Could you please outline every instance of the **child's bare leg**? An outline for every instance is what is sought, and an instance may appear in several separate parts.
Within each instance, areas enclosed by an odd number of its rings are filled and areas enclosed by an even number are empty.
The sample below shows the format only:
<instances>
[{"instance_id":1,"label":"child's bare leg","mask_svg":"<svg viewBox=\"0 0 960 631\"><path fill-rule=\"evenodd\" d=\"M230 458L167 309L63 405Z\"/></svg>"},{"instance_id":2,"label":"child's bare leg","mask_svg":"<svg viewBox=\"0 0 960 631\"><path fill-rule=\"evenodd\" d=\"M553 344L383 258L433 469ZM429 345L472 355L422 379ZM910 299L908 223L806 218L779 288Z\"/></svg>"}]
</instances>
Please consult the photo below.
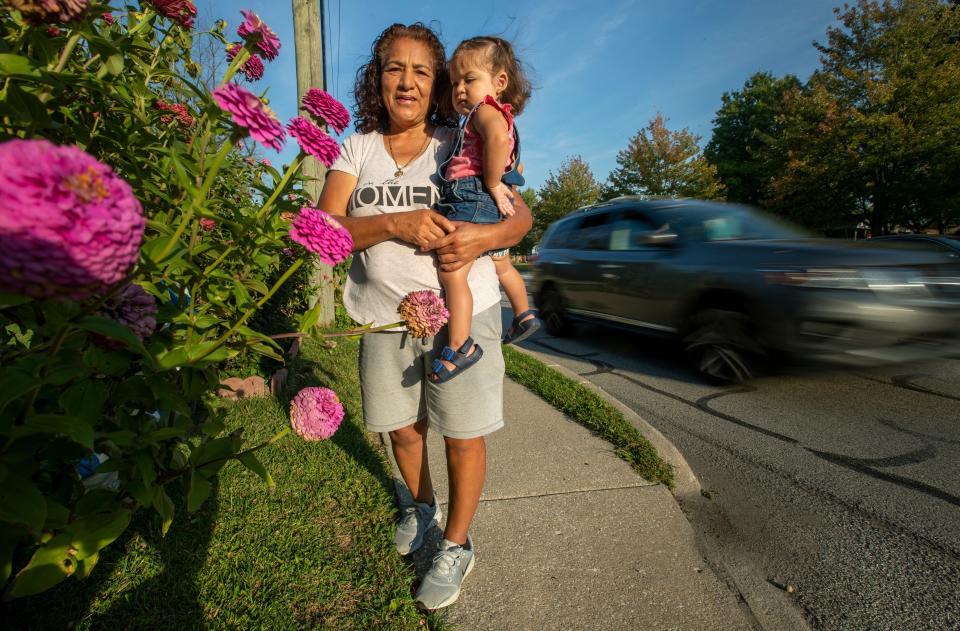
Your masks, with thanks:
<instances>
[{"instance_id":1,"label":"child's bare leg","mask_svg":"<svg viewBox=\"0 0 960 631\"><path fill-rule=\"evenodd\" d=\"M524 282L521 275L512 264L509 255L493 258L498 279L510 302L514 314L520 314L529 310L529 301ZM535 317L531 314L521 320L526 321Z\"/></svg>"},{"instance_id":2,"label":"child's bare leg","mask_svg":"<svg viewBox=\"0 0 960 631\"><path fill-rule=\"evenodd\" d=\"M447 308L450 313L450 318L448 324L448 345L454 350L458 350L466 341L470 334L472 319L473 304L472 293L466 280L473 263L468 263L456 271L439 273L440 280L445 290ZM441 360L449 370L455 367L445 360Z\"/></svg>"}]
</instances>

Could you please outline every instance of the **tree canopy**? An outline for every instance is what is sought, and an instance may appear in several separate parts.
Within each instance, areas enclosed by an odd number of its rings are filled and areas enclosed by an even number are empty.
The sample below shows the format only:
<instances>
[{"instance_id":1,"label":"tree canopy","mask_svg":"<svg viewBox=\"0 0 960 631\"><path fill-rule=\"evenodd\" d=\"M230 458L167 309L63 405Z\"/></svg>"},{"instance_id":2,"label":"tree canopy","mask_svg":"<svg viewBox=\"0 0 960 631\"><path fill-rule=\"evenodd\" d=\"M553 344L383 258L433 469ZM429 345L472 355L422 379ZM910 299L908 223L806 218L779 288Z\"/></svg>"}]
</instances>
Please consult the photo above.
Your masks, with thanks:
<instances>
[{"instance_id":1,"label":"tree canopy","mask_svg":"<svg viewBox=\"0 0 960 631\"><path fill-rule=\"evenodd\" d=\"M771 139L771 146L788 157L784 169L770 184L775 203L782 207L791 206L804 222L822 228L863 221L878 235L897 227L917 230L933 226L942 230L957 220L960 201L956 184L960 168L960 12L955 6L936 0L861 0L836 11L840 25L828 29L826 43L816 45L821 55L821 67L810 79L806 88L789 90L779 120L783 133Z\"/></svg>"},{"instance_id":2,"label":"tree canopy","mask_svg":"<svg viewBox=\"0 0 960 631\"><path fill-rule=\"evenodd\" d=\"M784 93L801 88L801 82L792 74L779 79L768 72L758 72L748 79L741 90L723 94L721 107L716 114L711 139L704 151L705 157L716 167L719 178L726 189L726 196L729 201L763 205L769 181L783 169L786 159L783 154L771 151L771 139L781 134L777 118L782 112Z\"/></svg>"},{"instance_id":3,"label":"tree canopy","mask_svg":"<svg viewBox=\"0 0 960 631\"><path fill-rule=\"evenodd\" d=\"M706 160L699 146L700 137L685 129L673 132L667 128L662 114L658 113L648 126L640 130L617 155L617 167L610 174L606 197L629 194L656 197L660 196L723 199L723 187L717 179L717 169Z\"/></svg>"},{"instance_id":4,"label":"tree canopy","mask_svg":"<svg viewBox=\"0 0 960 631\"><path fill-rule=\"evenodd\" d=\"M534 243L538 241L547 227L553 222L576 209L593 203L599 200L603 189L602 185L597 181L587 163L579 156L572 156L564 160L556 174L551 170L548 177L538 192L538 201L534 215L534 223L531 233L534 238Z\"/></svg>"}]
</instances>

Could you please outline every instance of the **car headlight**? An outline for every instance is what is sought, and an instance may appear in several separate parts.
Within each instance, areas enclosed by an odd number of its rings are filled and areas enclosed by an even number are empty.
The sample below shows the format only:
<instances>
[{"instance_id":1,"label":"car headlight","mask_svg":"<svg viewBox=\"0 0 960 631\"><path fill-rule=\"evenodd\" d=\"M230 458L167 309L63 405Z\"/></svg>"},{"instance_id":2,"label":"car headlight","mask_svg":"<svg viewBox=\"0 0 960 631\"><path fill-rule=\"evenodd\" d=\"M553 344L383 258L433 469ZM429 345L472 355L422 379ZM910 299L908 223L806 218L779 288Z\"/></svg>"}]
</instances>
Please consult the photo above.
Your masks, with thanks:
<instances>
[{"instance_id":1,"label":"car headlight","mask_svg":"<svg viewBox=\"0 0 960 631\"><path fill-rule=\"evenodd\" d=\"M799 269L760 270L766 282L772 284L827 289L866 290L870 288L867 282L856 269L840 268L809 268Z\"/></svg>"}]
</instances>

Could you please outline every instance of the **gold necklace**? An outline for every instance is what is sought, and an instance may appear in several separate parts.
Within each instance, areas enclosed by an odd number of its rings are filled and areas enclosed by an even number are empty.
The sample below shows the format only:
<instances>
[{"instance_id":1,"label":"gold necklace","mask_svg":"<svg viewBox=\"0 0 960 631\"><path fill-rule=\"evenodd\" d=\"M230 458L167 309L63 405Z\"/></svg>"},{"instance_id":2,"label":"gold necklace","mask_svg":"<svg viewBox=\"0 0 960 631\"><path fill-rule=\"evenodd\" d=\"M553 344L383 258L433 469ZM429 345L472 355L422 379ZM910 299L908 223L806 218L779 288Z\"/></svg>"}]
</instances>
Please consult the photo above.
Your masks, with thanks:
<instances>
[{"instance_id":1,"label":"gold necklace","mask_svg":"<svg viewBox=\"0 0 960 631\"><path fill-rule=\"evenodd\" d=\"M397 161L392 148L392 143L391 136L387 136L389 150L391 157L395 163L396 169L394 176L396 178L402 177L404 173L403 169L407 168L408 166L422 154L430 138L430 135L426 135L423 142L418 151L406 164L401 167Z\"/></svg>"}]
</instances>

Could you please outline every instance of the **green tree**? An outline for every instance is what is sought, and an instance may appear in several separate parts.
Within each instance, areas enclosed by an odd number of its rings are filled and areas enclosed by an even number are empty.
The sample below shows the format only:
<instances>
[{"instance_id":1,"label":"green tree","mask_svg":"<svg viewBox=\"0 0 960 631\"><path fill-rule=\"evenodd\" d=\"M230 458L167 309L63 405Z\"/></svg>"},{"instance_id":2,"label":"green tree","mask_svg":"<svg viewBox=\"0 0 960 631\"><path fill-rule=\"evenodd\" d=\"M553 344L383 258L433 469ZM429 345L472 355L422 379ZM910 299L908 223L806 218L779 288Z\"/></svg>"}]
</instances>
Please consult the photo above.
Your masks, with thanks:
<instances>
[{"instance_id":1,"label":"green tree","mask_svg":"<svg viewBox=\"0 0 960 631\"><path fill-rule=\"evenodd\" d=\"M776 117L781 113L785 93L800 87L802 83L793 75L778 78L767 72L758 72L748 79L741 90L725 93L722 97L722 104L713 121L712 137L704 151L705 158L716 167L718 176L726 189L726 196L729 201L763 205L768 182L785 167L786 155L771 150L770 140L782 134Z\"/></svg>"},{"instance_id":2,"label":"green tree","mask_svg":"<svg viewBox=\"0 0 960 631\"><path fill-rule=\"evenodd\" d=\"M781 119L785 133L773 143L788 156L786 169L770 186L779 206L794 204L806 223L822 229L864 220L875 234L883 234L897 227L921 229L933 226L943 231L959 217L960 201L955 183L960 172L960 52L956 39L960 29L960 10L939 0L861 0L836 12L841 25L828 29L826 44L815 44L821 55L821 69L812 76L806 88L791 95Z\"/></svg>"},{"instance_id":3,"label":"green tree","mask_svg":"<svg viewBox=\"0 0 960 631\"><path fill-rule=\"evenodd\" d=\"M533 225L530 233L534 235L534 243L538 242L546 228L552 223L572 211L600 200L603 187L595 178L588 164L579 156L573 156L564 160L556 174L552 170L538 193L539 201L536 206Z\"/></svg>"},{"instance_id":4,"label":"green tree","mask_svg":"<svg viewBox=\"0 0 960 631\"><path fill-rule=\"evenodd\" d=\"M605 192L606 197L629 194L647 196L688 197L706 199L722 199L724 191L718 180L716 167L708 163L699 146L700 137L686 129L671 131L666 127L662 114L658 113L648 126L638 132L629 142L627 148L619 152L617 158L618 167L609 174L609 184Z\"/></svg>"}]
</instances>

